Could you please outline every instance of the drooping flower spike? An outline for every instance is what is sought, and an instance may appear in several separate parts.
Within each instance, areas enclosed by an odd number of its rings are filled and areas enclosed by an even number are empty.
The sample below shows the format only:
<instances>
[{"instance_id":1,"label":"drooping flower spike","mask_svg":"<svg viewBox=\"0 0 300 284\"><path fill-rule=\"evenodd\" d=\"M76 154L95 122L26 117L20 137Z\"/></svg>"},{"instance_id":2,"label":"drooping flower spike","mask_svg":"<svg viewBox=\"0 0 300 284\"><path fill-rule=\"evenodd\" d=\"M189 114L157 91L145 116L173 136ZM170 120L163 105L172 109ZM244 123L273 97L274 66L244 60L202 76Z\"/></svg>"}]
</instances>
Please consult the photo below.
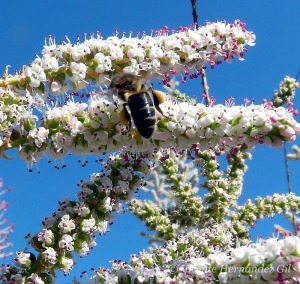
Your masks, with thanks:
<instances>
[{"instance_id":1,"label":"drooping flower spike","mask_svg":"<svg viewBox=\"0 0 300 284\"><path fill-rule=\"evenodd\" d=\"M42 56L35 59L30 66L25 66L20 74L16 76L8 76L0 82L0 86L15 85L17 93L26 89L32 94L44 95L50 94L63 94L71 89L77 91L90 84L95 85L108 84L111 77L122 72L143 76L145 80L149 80L157 76L167 82L170 74L191 74L191 78L197 77L204 64L209 64L212 68L223 60L230 63L235 56L242 60L244 54L247 50L246 46L254 45L255 37L253 33L246 30L245 24L237 19L232 25L225 22L206 23L206 26L197 28L193 26L186 28L181 27L176 31L171 31L166 27L150 35L144 35L134 37L130 32L129 36L116 34L104 40L100 33L92 34L89 39L85 36L84 42L73 43L68 39L56 45L54 37L50 37L42 52Z\"/></svg>"}]
</instances>

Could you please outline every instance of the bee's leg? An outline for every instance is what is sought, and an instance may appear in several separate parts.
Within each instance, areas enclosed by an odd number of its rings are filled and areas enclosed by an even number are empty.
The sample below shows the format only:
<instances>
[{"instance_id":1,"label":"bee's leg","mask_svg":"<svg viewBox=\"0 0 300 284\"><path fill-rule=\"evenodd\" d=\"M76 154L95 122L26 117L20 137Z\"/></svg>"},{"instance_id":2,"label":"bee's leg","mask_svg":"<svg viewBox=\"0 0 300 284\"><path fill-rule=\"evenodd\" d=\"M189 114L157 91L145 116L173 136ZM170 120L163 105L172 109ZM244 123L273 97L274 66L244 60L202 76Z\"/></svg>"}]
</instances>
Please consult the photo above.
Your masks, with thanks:
<instances>
[{"instance_id":1,"label":"bee's leg","mask_svg":"<svg viewBox=\"0 0 300 284\"><path fill-rule=\"evenodd\" d=\"M123 109L121 110L119 116L120 114L120 122L124 124L128 122L129 124L129 129L124 133L128 133L131 129L131 117L127 110L126 105L127 107L127 103L126 103L124 104L123 105Z\"/></svg>"},{"instance_id":2,"label":"bee's leg","mask_svg":"<svg viewBox=\"0 0 300 284\"><path fill-rule=\"evenodd\" d=\"M163 92L156 90L152 89L153 98L155 107L163 116L165 116L162 111L159 105L160 104L164 102L165 100L165 94Z\"/></svg>"},{"instance_id":3,"label":"bee's leg","mask_svg":"<svg viewBox=\"0 0 300 284\"><path fill-rule=\"evenodd\" d=\"M114 101L115 108L114 110L115 112L118 108L118 105L116 101Z\"/></svg>"},{"instance_id":4,"label":"bee's leg","mask_svg":"<svg viewBox=\"0 0 300 284\"><path fill-rule=\"evenodd\" d=\"M125 99L124 92L120 91L116 92L114 91L112 95L113 97L113 101L116 108L115 107L115 112L118 109L119 105L120 104L125 101Z\"/></svg>"},{"instance_id":5,"label":"bee's leg","mask_svg":"<svg viewBox=\"0 0 300 284\"><path fill-rule=\"evenodd\" d=\"M117 97L114 93L113 95L113 100L115 107L114 111L116 111L118 108Z\"/></svg>"}]
</instances>

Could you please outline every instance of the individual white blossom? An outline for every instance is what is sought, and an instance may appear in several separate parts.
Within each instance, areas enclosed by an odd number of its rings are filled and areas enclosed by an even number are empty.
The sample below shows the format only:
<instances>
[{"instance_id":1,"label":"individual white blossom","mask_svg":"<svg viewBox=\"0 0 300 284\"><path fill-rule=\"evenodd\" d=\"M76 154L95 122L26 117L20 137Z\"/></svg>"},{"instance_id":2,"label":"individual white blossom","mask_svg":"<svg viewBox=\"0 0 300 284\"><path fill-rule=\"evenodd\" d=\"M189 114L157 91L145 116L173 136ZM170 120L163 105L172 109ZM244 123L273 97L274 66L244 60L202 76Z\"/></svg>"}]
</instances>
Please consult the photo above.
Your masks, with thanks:
<instances>
[{"instance_id":1,"label":"individual white blossom","mask_svg":"<svg viewBox=\"0 0 300 284\"><path fill-rule=\"evenodd\" d=\"M81 228L83 232L88 232L92 233L94 231L94 227L96 223L95 219L93 218L89 218L91 219L85 219L81 224Z\"/></svg>"},{"instance_id":2,"label":"individual white blossom","mask_svg":"<svg viewBox=\"0 0 300 284\"><path fill-rule=\"evenodd\" d=\"M24 76L28 77L30 81L29 84L32 87L36 87L36 88L40 86L40 83L46 81L46 75L43 68L40 65L36 64L32 64L32 66L31 67L27 66L25 67L24 72Z\"/></svg>"},{"instance_id":3,"label":"individual white blossom","mask_svg":"<svg viewBox=\"0 0 300 284\"><path fill-rule=\"evenodd\" d=\"M62 266L62 270L66 275L69 274L70 270L73 268L74 264L74 260L71 258L65 257L63 256L60 261L60 265Z\"/></svg>"},{"instance_id":4,"label":"individual white blossom","mask_svg":"<svg viewBox=\"0 0 300 284\"><path fill-rule=\"evenodd\" d=\"M29 277L29 279L27 283L30 284L43 284L45 283L38 274L34 273Z\"/></svg>"},{"instance_id":5,"label":"individual white blossom","mask_svg":"<svg viewBox=\"0 0 300 284\"><path fill-rule=\"evenodd\" d=\"M74 249L74 242L72 236L68 235L69 234L64 234L66 235L63 235L59 242L59 247L67 250L68 251L73 251Z\"/></svg>"},{"instance_id":6,"label":"individual white blossom","mask_svg":"<svg viewBox=\"0 0 300 284\"><path fill-rule=\"evenodd\" d=\"M70 66L70 70L72 73L71 77L70 75L70 80L73 82L75 82L83 80L85 78L87 69L86 65L82 63L71 62Z\"/></svg>"},{"instance_id":7,"label":"individual white blossom","mask_svg":"<svg viewBox=\"0 0 300 284\"><path fill-rule=\"evenodd\" d=\"M107 232L108 222L109 221L101 221L103 222L99 222L97 226L97 230L100 234L101 235L105 234Z\"/></svg>"},{"instance_id":8,"label":"individual white blossom","mask_svg":"<svg viewBox=\"0 0 300 284\"><path fill-rule=\"evenodd\" d=\"M19 267L25 268L29 267L31 263L30 254L29 252L17 252L17 255L14 261L15 261L16 265L21 266Z\"/></svg>"},{"instance_id":9,"label":"individual white blossom","mask_svg":"<svg viewBox=\"0 0 300 284\"><path fill-rule=\"evenodd\" d=\"M109 197L105 197L103 201L103 211L106 212L111 212L113 208L114 203L113 203L111 198Z\"/></svg>"},{"instance_id":10,"label":"individual white blossom","mask_svg":"<svg viewBox=\"0 0 300 284\"><path fill-rule=\"evenodd\" d=\"M52 245L55 240L55 238L53 232L51 230L43 229L38 235L38 239L39 241L44 243L45 246L49 246Z\"/></svg>"},{"instance_id":11,"label":"individual white blossom","mask_svg":"<svg viewBox=\"0 0 300 284\"><path fill-rule=\"evenodd\" d=\"M72 54L72 59L76 61L78 61L83 57L88 54L90 54L90 47L84 44L79 45L75 45L69 44L67 45L69 50L70 54Z\"/></svg>"},{"instance_id":12,"label":"individual white blossom","mask_svg":"<svg viewBox=\"0 0 300 284\"><path fill-rule=\"evenodd\" d=\"M41 67L45 70L51 70L53 72L57 72L58 70L59 64L56 58L55 57L51 57L49 54L45 54L41 60L40 63Z\"/></svg>"},{"instance_id":13,"label":"individual white blossom","mask_svg":"<svg viewBox=\"0 0 300 284\"><path fill-rule=\"evenodd\" d=\"M89 242L84 241L79 244L81 245L77 244L77 247L79 248L76 249L77 253L81 256L86 256L90 253L91 247L92 249L95 245L96 247L96 241L94 240L92 240Z\"/></svg>"},{"instance_id":14,"label":"individual white blossom","mask_svg":"<svg viewBox=\"0 0 300 284\"><path fill-rule=\"evenodd\" d=\"M73 220L71 218L70 220L70 215L64 215L61 219L61 220L58 226L64 234L68 233L75 229L75 224Z\"/></svg>"},{"instance_id":15,"label":"individual white blossom","mask_svg":"<svg viewBox=\"0 0 300 284\"><path fill-rule=\"evenodd\" d=\"M42 254L44 257L44 261L47 263L54 265L57 261L57 252L51 247L47 248Z\"/></svg>"},{"instance_id":16,"label":"individual white blossom","mask_svg":"<svg viewBox=\"0 0 300 284\"><path fill-rule=\"evenodd\" d=\"M106 56L102 53L97 53L94 58L95 60L98 64L95 70L98 74L109 71L112 71L112 62L109 56Z\"/></svg>"},{"instance_id":17,"label":"individual white blossom","mask_svg":"<svg viewBox=\"0 0 300 284\"><path fill-rule=\"evenodd\" d=\"M60 82L60 81L56 79L55 81L55 79L51 82L50 87L51 93L55 95L61 94L65 94L66 93L70 90L70 86L66 83L64 83L64 84Z\"/></svg>"},{"instance_id":18,"label":"individual white blossom","mask_svg":"<svg viewBox=\"0 0 300 284\"><path fill-rule=\"evenodd\" d=\"M90 210L83 202L81 203L76 204L75 209L74 207L74 212L76 212L79 216L86 217L90 212Z\"/></svg>"},{"instance_id":19,"label":"individual white blossom","mask_svg":"<svg viewBox=\"0 0 300 284\"><path fill-rule=\"evenodd\" d=\"M33 139L36 146L39 148L44 144L42 143L48 142L48 139L49 129L45 129L44 127L40 127L29 131L28 137Z\"/></svg>"}]
</instances>

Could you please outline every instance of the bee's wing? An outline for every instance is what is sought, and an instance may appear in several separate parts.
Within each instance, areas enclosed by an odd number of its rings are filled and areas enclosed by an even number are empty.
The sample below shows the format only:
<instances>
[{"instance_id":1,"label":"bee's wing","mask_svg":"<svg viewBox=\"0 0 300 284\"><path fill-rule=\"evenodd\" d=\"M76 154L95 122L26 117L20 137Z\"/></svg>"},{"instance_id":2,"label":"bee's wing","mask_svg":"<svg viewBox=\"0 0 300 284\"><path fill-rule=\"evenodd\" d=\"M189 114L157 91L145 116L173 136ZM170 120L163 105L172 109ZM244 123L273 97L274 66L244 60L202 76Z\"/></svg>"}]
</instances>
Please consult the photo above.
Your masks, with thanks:
<instances>
[{"instance_id":1,"label":"bee's wing","mask_svg":"<svg viewBox=\"0 0 300 284\"><path fill-rule=\"evenodd\" d=\"M117 91L113 89L108 89L104 91L102 95L101 93L101 99L102 99L113 102L114 103L118 103L119 100L118 97Z\"/></svg>"}]
</instances>

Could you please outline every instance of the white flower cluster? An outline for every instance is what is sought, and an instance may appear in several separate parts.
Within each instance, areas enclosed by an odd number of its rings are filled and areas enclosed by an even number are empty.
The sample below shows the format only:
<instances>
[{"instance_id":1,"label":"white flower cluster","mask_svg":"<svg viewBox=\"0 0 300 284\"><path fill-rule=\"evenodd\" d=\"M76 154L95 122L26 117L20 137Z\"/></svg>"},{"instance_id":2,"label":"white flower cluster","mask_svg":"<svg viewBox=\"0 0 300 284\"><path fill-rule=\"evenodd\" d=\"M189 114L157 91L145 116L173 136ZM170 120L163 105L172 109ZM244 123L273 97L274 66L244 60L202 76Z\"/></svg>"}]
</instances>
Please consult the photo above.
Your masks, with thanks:
<instances>
[{"instance_id":1,"label":"white flower cluster","mask_svg":"<svg viewBox=\"0 0 300 284\"><path fill-rule=\"evenodd\" d=\"M15 259L15 264L22 269L30 271L31 265L38 265L42 276L44 282L35 282L38 283L52 283L44 280L49 278L49 275L46 276L42 273L56 269L61 270L67 275L75 264L73 253L75 252L81 256L87 256L92 248L96 245L95 236L97 234L104 235L108 230L109 222L114 218L112 214L122 212L123 208L122 201L129 201L139 188L145 185L144 176L153 166L153 162L145 156L141 157L137 160L133 157L123 152L123 155L115 156L111 156L104 164L104 169L98 174L92 174L89 181L80 181L80 191L77 195L78 201L71 201L67 199L59 203L59 209L49 217L44 219L42 231L31 238L30 242L40 253L37 258L39 263L35 263L36 259L33 254L26 252L19 252ZM15 279L19 272L18 270L7 271L3 268L4 272L0 276L0 280ZM27 279L31 279L35 275L29 274Z\"/></svg>"},{"instance_id":2,"label":"white flower cluster","mask_svg":"<svg viewBox=\"0 0 300 284\"><path fill-rule=\"evenodd\" d=\"M104 40L99 33L89 39L85 38L84 42L71 43L69 39L61 44L56 44L52 37L42 51L42 57L37 57L30 65L25 67L22 81L19 85L24 89L28 84L30 88L39 88L40 92L48 92L54 94L66 93L71 87L77 90L85 87L90 82L97 85L106 84L114 74L122 72L142 75L147 80L156 77L164 78L165 74L180 74L186 71L194 70L196 75L203 65L207 63L212 67L222 61L231 62L233 58L237 57L242 60L244 54L247 50L246 46L254 45L255 37L253 33L246 30L245 24L238 20L231 24L224 22L207 23L205 27L193 28L186 28L180 27L178 31L171 31L166 27L152 35L145 35L133 37L130 33L129 37L114 35ZM47 85L47 89L40 88L43 85Z\"/></svg>"},{"instance_id":3,"label":"white flower cluster","mask_svg":"<svg viewBox=\"0 0 300 284\"><path fill-rule=\"evenodd\" d=\"M36 161L47 153L55 159L65 156L71 151L77 154L101 154L120 149L125 146L128 150L144 152L152 149L175 147L180 150L188 148L197 143L199 150L203 150L217 147L221 149L228 149L245 144L251 147L260 143L280 148L282 141L293 141L300 132L300 126L294 119L292 113L282 107L274 108L271 104L266 102L262 105L232 106L217 105L208 107L200 103L196 104L184 102L178 103L169 98L161 107L165 116L159 118L155 132L150 140L142 139L133 126L131 131L125 131L128 127L120 122L119 109L116 108L113 98L105 95L98 99L92 99L89 104L70 102L62 107L56 107L44 112L42 122L38 127L32 126L28 136L26 131L21 132L22 143L19 148L19 155L28 162ZM33 116L28 121L35 121Z\"/></svg>"},{"instance_id":4,"label":"white flower cluster","mask_svg":"<svg viewBox=\"0 0 300 284\"><path fill-rule=\"evenodd\" d=\"M112 272L99 268L91 279L89 283L158 283L224 283L298 283L300 271L300 260L299 256L300 240L300 236L288 236L282 239L274 238L270 238L266 240L260 239L255 243L235 248L230 248L225 251L221 251L217 249L210 251L204 258L203 251L199 250L196 233L192 232L178 237L176 241L168 242L165 246L157 248L152 254L143 252L132 255L130 265L119 261L112 262Z\"/></svg>"}]
</instances>

